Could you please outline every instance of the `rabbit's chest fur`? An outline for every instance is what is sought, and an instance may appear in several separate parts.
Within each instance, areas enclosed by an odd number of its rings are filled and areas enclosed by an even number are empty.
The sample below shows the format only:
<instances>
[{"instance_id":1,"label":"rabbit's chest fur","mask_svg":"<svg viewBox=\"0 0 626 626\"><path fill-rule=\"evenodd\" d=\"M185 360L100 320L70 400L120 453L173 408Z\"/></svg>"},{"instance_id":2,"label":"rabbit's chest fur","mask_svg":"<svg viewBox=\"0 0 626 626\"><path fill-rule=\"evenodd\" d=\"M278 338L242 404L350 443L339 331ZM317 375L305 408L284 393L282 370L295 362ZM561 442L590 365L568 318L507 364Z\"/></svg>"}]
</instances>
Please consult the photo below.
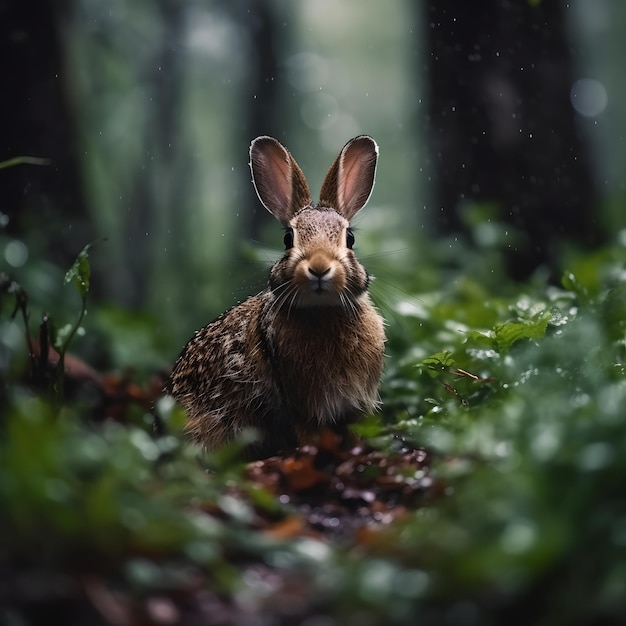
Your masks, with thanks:
<instances>
[{"instance_id":1,"label":"rabbit's chest fur","mask_svg":"<svg viewBox=\"0 0 626 626\"><path fill-rule=\"evenodd\" d=\"M248 299L196 333L180 356L173 369L171 391L186 408L189 416L185 431L210 448L247 427L256 427L265 440L283 440L285 444L302 443L323 424L350 421L362 412L374 410L379 402L377 388L383 365L384 337L382 320L365 295L356 310L348 314L339 307L325 307L287 312L275 308L272 294L268 291Z\"/></svg>"},{"instance_id":2,"label":"rabbit's chest fur","mask_svg":"<svg viewBox=\"0 0 626 626\"><path fill-rule=\"evenodd\" d=\"M262 332L267 339L270 352L270 363L280 409L302 426L308 425L313 429L318 425L352 418L357 414L373 410L378 403L378 383L382 370L384 346L383 322L366 295L353 310L348 311L340 307L323 307L299 309L294 311L274 311L270 306L266 315L262 316Z\"/></svg>"}]
</instances>

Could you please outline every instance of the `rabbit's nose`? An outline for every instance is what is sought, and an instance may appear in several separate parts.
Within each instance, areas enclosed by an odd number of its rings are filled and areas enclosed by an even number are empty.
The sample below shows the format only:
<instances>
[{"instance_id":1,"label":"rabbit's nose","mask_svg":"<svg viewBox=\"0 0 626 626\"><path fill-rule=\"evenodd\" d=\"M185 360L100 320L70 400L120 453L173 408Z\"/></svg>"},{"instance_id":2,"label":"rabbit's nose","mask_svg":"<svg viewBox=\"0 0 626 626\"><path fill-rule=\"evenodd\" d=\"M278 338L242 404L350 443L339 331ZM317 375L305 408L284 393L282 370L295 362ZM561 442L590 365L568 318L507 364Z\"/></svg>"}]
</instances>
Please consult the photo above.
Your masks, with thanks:
<instances>
[{"instance_id":1,"label":"rabbit's nose","mask_svg":"<svg viewBox=\"0 0 626 626\"><path fill-rule=\"evenodd\" d=\"M319 269L309 266L308 269L309 273L311 274L315 277L319 279L323 278L326 274L327 275L331 270L330 266L325 269Z\"/></svg>"},{"instance_id":2,"label":"rabbit's nose","mask_svg":"<svg viewBox=\"0 0 626 626\"><path fill-rule=\"evenodd\" d=\"M315 252L308 260L307 266L308 272L312 279L316 279L319 281L330 278L329 274L331 274L333 265L332 260L329 255L319 252Z\"/></svg>"}]
</instances>

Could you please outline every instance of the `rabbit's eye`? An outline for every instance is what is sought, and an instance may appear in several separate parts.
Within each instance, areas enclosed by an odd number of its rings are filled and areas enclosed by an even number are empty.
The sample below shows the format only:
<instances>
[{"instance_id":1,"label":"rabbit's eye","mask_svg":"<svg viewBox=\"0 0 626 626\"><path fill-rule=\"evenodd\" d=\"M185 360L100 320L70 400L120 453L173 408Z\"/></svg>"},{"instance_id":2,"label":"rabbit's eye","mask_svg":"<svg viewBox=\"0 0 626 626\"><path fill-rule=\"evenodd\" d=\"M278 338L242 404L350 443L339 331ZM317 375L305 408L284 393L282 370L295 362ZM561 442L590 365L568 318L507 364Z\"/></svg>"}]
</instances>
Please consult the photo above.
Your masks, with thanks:
<instances>
[{"instance_id":1,"label":"rabbit's eye","mask_svg":"<svg viewBox=\"0 0 626 626\"><path fill-rule=\"evenodd\" d=\"M284 237L283 242L284 240L285 249L289 249L293 247L294 241L294 233L292 227L287 227L289 228L286 228Z\"/></svg>"},{"instance_id":2,"label":"rabbit's eye","mask_svg":"<svg viewBox=\"0 0 626 626\"><path fill-rule=\"evenodd\" d=\"M346 244L349 249L352 249L355 242L355 238L352 229L348 228L346 232Z\"/></svg>"}]
</instances>

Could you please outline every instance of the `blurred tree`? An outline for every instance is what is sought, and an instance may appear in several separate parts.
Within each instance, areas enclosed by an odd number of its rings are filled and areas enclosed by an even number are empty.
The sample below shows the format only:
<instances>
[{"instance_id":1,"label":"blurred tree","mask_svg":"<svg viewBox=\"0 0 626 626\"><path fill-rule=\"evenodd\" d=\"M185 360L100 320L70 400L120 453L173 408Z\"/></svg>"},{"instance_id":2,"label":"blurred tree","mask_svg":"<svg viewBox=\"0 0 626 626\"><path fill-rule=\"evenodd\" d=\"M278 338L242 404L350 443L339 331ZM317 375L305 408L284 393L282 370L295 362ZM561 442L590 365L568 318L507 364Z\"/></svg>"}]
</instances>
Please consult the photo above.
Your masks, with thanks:
<instances>
[{"instance_id":1,"label":"blurred tree","mask_svg":"<svg viewBox=\"0 0 626 626\"><path fill-rule=\"evenodd\" d=\"M282 76L285 68L279 67L279 59L285 57L282 53L283 38L287 29L279 27L281 22L285 25L284 18L280 21L273 0L258 0L252 3L246 0L242 2L226 2L233 19L245 30L249 43L249 62L250 74L249 87L243 95L247 104L243 131L246 135L243 141L249 141L260 135L271 135L277 137L284 133L285 115L280 103ZM264 216L256 195L250 183L250 176L246 170L246 180L242 182L246 200L246 212L249 217L246 221L248 229L246 237L253 240L259 240Z\"/></svg>"},{"instance_id":2,"label":"blurred tree","mask_svg":"<svg viewBox=\"0 0 626 626\"><path fill-rule=\"evenodd\" d=\"M554 269L560 241L571 240L583 245L597 244L600 238L595 216L597 202L586 145L578 131L569 95L573 80L573 66L567 38L563 4L555 0L540 2L501 0L489 0L478 5L461 0L430 0L427 4L426 25L428 46L427 77L430 92L427 125L432 163L434 206L442 212L434 220L439 233L463 230L462 205L467 202L491 202L498 205L502 219L520 235L509 256L509 271L514 278L523 279L543 263Z\"/></svg>"},{"instance_id":3,"label":"blurred tree","mask_svg":"<svg viewBox=\"0 0 626 626\"><path fill-rule=\"evenodd\" d=\"M141 86L142 121L133 129L140 144L141 161L135 163L129 196L128 209L125 214L123 240L133 244L124 248L125 290L124 299L128 305L137 308L145 306L154 287L153 281L159 281L172 267L179 268L184 266L184 256L185 222L181 215L183 208L189 206L191 162L187 151L175 149L179 145L187 145L181 120L183 115L186 54L184 54L185 20L186 4L176 0L163 0L146 11L158 25L160 35L151 39L151 45L146 46L146 58L135 67L136 79ZM116 32L107 32L108 42L114 49ZM171 246L167 260L162 253L169 241L180 244Z\"/></svg>"},{"instance_id":4,"label":"blurred tree","mask_svg":"<svg viewBox=\"0 0 626 626\"><path fill-rule=\"evenodd\" d=\"M9 217L6 231L11 237L23 238L39 248L37 253L66 267L86 243L94 238L94 231L86 212L79 165L76 132L66 90L67 78L61 49L59 24L62 17L62 4L45 0L28 0L21 2L2 0L0 6L0 161L23 155L46 158L50 164L42 166L22 165L0 171L0 184L2 191L1 211Z\"/></svg>"}]
</instances>

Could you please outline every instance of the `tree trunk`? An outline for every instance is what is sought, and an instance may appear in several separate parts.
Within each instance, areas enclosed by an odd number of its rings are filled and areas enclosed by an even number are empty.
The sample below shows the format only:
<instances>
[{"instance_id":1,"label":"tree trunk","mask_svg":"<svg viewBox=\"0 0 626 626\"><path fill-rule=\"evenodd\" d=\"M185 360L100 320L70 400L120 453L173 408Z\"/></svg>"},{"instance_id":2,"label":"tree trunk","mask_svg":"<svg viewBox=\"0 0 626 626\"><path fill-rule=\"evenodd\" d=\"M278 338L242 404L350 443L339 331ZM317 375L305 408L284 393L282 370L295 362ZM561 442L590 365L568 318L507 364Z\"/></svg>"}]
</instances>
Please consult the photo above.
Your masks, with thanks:
<instances>
[{"instance_id":1,"label":"tree trunk","mask_svg":"<svg viewBox=\"0 0 626 626\"><path fill-rule=\"evenodd\" d=\"M489 0L478 4L462 0L431 0L427 3L426 26L428 43L429 137L435 187L436 227L441 233L464 229L460 210L464 202L492 202L498 205L502 219L522 236L509 255L509 272L514 278L524 279L542 264L555 269L559 243L567 239L586 246L599 243L599 228L594 215L597 202L586 146L578 131L570 97L573 75L572 59L569 51L562 4L554 0L537 3L507 0Z\"/></svg>"},{"instance_id":2,"label":"tree trunk","mask_svg":"<svg viewBox=\"0 0 626 626\"><path fill-rule=\"evenodd\" d=\"M279 27L278 19L271 0L259 0L251 4L244 3L245 11L241 11L236 17L242 23L248 34L251 54L250 61L251 73L250 88L245 95L248 101L245 128L248 141L260 135L271 135L279 137L285 125L285 109L279 103L282 72L278 64L283 32ZM244 183L246 203L250 209L246 212L249 216L247 237L252 240L259 240L264 217L264 213L250 183L250 177L247 173Z\"/></svg>"},{"instance_id":3,"label":"tree trunk","mask_svg":"<svg viewBox=\"0 0 626 626\"><path fill-rule=\"evenodd\" d=\"M47 165L21 165L0 170L0 211L9 217L4 232L13 237L24 239L33 246L33 252L64 267L69 265L83 246L94 238L94 231L86 210L80 172L76 135L65 88L66 75L59 39L58 21L60 17L57 4L44 0L0 1L0 133L0 162L20 155L47 159Z\"/></svg>"}]
</instances>

